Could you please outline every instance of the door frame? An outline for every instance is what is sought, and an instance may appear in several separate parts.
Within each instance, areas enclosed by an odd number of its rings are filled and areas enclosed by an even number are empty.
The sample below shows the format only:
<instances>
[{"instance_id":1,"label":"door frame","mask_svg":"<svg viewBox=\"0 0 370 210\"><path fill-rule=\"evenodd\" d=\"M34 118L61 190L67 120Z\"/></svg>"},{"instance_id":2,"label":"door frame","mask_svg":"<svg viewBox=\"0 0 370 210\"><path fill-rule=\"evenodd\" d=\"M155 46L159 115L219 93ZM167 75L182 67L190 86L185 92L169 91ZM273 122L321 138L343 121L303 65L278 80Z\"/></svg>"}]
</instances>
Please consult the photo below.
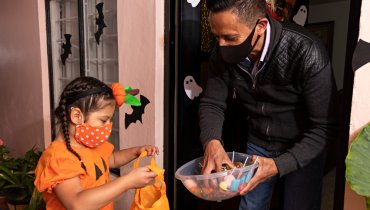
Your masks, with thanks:
<instances>
[{"instance_id":1,"label":"door frame","mask_svg":"<svg viewBox=\"0 0 370 210\"><path fill-rule=\"evenodd\" d=\"M348 25L346 56L343 85L342 109L341 113L339 139L338 138L339 148L339 157L337 160L334 201L333 208L335 210L343 210L344 205L345 187L345 159L347 155L348 151L348 145L350 126L349 128L351 113L352 97L354 77L354 73L352 67L352 57L356 46L358 41L359 31L359 26L361 10L361 4L362 0L357 1L350 1L350 9Z\"/></svg>"},{"instance_id":2,"label":"door frame","mask_svg":"<svg viewBox=\"0 0 370 210\"><path fill-rule=\"evenodd\" d=\"M165 180L167 187L167 195L171 209L175 209L176 190L175 187L175 167L176 161L175 156L176 128L176 93L176 83L177 62L176 39L176 28L178 0L165 0L164 17L164 92L164 161L164 168L166 169Z\"/></svg>"}]
</instances>

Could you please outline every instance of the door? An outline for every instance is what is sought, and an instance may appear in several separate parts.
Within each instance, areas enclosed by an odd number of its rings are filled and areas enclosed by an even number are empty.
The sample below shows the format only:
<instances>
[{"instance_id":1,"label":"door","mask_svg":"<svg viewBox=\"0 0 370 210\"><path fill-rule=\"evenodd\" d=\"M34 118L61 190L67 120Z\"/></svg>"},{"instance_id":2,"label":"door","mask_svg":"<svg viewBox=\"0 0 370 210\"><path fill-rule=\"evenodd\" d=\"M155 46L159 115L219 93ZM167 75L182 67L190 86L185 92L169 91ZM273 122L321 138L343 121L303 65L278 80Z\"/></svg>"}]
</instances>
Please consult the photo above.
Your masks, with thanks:
<instances>
[{"instance_id":1,"label":"door","mask_svg":"<svg viewBox=\"0 0 370 210\"><path fill-rule=\"evenodd\" d=\"M194 159L203 155L203 149L199 139L198 112L199 104L199 100L206 86L209 55L215 43L208 24L208 12L206 8L205 0L188 0L182 1L170 2L171 6L167 10L168 27L176 31L173 35L169 30L170 54L175 55L176 62L168 61L169 68L175 69L175 73L168 71L168 75L175 81L174 84L167 83L169 88L173 87L175 90L173 99L174 111L173 119L174 127L174 132L169 134L174 136L175 142L167 141L168 147L173 143L174 150L173 159L175 167L173 172L184 164ZM225 113L225 119L223 133L224 146L226 151L233 151L245 153L246 139L246 116L240 102L233 100L231 90L227 102L227 109ZM239 196L222 202L210 202L199 199L193 195L185 188L181 182L177 180L174 184L174 202L173 209L180 210L201 210L210 209L214 210L231 209L238 209L239 201ZM307 16L308 0L279 0L272 3L272 1L266 1L269 14L273 17L280 20L290 20L302 25L307 24ZM172 167L170 164L172 157L169 151L169 163L168 167ZM166 56L170 59L171 55Z\"/></svg>"}]
</instances>

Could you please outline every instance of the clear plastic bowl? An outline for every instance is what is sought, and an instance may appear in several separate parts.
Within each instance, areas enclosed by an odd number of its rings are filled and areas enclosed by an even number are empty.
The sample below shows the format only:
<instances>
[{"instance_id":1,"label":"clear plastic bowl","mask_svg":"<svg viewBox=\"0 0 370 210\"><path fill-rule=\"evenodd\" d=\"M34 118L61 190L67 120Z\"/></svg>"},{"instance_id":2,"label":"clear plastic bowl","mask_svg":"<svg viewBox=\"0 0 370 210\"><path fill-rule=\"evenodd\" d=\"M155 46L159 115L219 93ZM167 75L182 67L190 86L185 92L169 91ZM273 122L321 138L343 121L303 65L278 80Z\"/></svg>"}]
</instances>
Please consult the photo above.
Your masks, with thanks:
<instances>
[{"instance_id":1,"label":"clear plastic bowl","mask_svg":"<svg viewBox=\"0 0 370 210\"><path fill-rule=\"evenodd\" d=\"M235 196L239 194L240 190L249 182L258 166L258 163L253 163L250 155L235 152L233 162L239 162L243 163L247 160L245 167L231 169L231 170L208 174L209 175L201 175L202 164L203 162L203 157L198 158L191 161L187 163L182 166L176 171L175 176L177 179L181 180L184 185L191 193L200 198L205 200L214 201L220 201L228 199ZM228 156L232 161L233 152L227 152Z\"/></svg>"}]
</instances>

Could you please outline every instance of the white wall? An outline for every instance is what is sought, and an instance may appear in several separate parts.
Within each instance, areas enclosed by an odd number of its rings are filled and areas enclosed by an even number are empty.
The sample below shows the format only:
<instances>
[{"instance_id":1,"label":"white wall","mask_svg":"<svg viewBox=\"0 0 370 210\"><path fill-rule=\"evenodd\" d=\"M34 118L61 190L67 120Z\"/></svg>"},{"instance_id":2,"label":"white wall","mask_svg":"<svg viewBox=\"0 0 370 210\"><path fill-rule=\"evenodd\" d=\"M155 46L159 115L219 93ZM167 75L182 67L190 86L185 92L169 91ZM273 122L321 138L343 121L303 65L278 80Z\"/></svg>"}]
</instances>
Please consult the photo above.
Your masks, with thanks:
<instances>
[{"instance_id":1,"label":"white wall","mask_svg":"<svg viewBox=\"0 0 370 210\"><path fill-rule=\"evenodd\" d=\"M331 21L335 21L334 26L334 31L333 46L332 53L333 51L332 60L332 64L336 81L338 88L338 90L343 88L343 78L344 72L346 51L347 33L349 15L350 1L348 0L347 0L337 2L333 3L321 4L310 5L309 12L308 23L314 23Z\"/></svg>"}]
</instances>

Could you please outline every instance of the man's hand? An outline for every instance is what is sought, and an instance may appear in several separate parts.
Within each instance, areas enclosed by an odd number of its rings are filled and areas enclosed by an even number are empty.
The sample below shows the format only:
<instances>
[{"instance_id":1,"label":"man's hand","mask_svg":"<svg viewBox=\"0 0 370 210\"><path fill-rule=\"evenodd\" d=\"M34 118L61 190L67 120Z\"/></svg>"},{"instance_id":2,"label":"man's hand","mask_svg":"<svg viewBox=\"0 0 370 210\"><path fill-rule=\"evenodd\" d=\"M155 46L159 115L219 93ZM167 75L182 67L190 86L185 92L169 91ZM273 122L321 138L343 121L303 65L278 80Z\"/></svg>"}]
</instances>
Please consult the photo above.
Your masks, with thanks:
<instances>
[{"instance_id":1,"label":"man's hand","mask_svg":"<svg viewBox=\"0 0 370 210\"><path fill-rule=\"evenodd\" d=\"M271 158L267 158L259 156L257 161L259 165L255 174L253 177L244 188L240 191L240 195L243 195L253 190L257 185L278 174L278 170L276 166L275 161ZM257 158L258 157L254 155L252 159L254 162Z\"/></svg>"},{"instance_id":2,"label":"man's hand","mask_svg":"<svg viewBox=\"0 0 370 210\"><path fill-rule=\"evenodd\" d=\"M232 168L234 168L235 167L229 158L222 145L220 141L215 139L213 139L207 143L204 155L203 166L201 174L209 174L214 170L218 172L221 171L222 164L226 163L227 164Z\"/></svg>"}]
</instances>

